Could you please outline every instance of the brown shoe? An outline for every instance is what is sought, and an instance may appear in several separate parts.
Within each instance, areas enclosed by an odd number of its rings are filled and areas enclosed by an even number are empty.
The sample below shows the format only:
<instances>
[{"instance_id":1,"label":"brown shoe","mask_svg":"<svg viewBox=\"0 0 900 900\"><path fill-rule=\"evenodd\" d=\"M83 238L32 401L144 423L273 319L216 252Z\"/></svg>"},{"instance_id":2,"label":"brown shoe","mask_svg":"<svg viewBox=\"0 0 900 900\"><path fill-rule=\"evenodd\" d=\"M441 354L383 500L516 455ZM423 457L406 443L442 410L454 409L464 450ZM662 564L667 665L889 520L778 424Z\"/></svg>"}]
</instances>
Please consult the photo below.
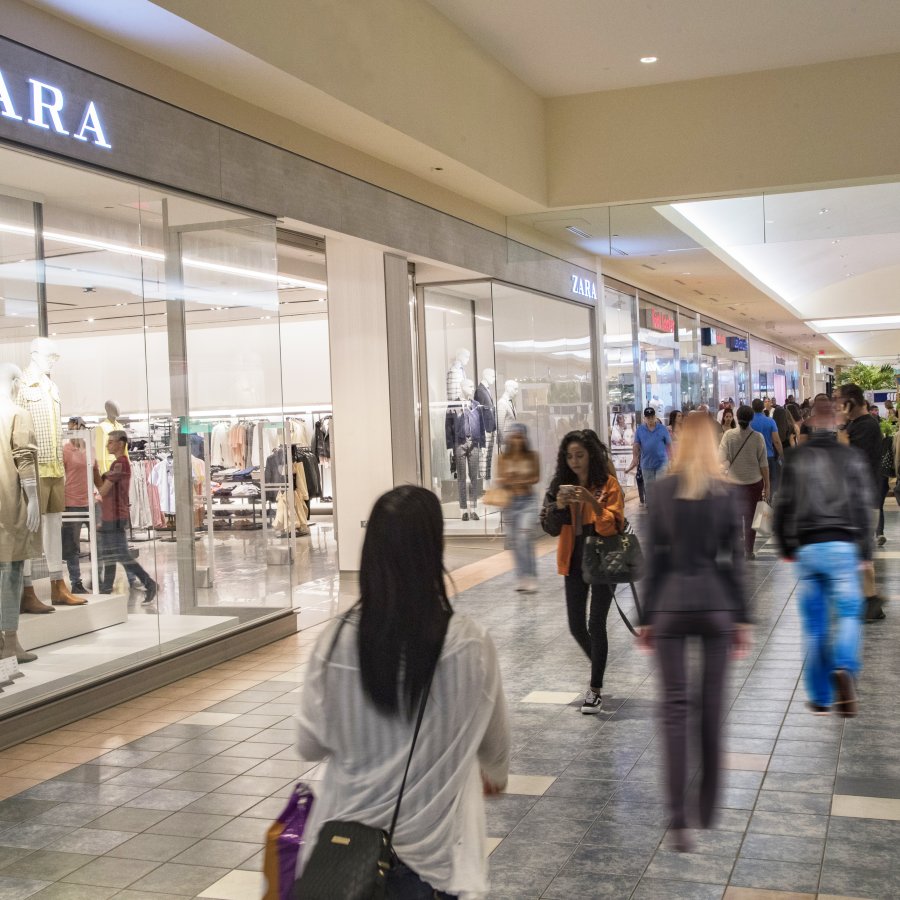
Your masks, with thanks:
<instances>
[{"instance_id":1,"label":"brown shoe","mask_svg":"<svg viewBox=\"0 0 900 900\"><path fill-rule=\"evenodd\" d=\"M43 603L37 596L32 585L23 587L22 599L20 605L20 612L32 614L46 614L55 612L54 608Z\"/></svg>"},{"instance_id":2,"label":"brown shoe","mask_svg":"<svg viewBox=\"0 0 900 900\"><path fill-rule=\"evenodd\" d=\"M840 716L849 718L858 715L858 703L854 680L851 674L845 670L838 670L833 673L837 692L837 700L834 705L834 711Z\"/></svg>"},{"instance_id":3,"label":"brown shoe","mask_svg":"<svg viewBox=\"0 0 900 900\"><path fill-rule=\"evenodd\" d=\"M87 599L71 594L63 579L51 580L51 601L54 606L79 606L87 603Z\"/></svg>"}]
</instances>

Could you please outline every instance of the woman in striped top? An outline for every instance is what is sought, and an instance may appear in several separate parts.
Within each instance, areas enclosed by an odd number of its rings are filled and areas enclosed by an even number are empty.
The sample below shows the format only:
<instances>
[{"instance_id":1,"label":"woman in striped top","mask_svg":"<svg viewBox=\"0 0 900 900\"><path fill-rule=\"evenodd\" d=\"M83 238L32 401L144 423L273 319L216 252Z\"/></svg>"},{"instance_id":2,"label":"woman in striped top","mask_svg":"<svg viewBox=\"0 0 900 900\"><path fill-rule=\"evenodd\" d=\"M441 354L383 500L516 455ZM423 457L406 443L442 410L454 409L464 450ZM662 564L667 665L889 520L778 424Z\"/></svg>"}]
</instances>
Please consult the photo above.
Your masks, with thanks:
<instances>
[{"instance_id":1,"label":"woman in striped top","mask_svg":"<svg viewBox=\"0 0 900 900\"><path fill-rule=\"evenodd\" d=\"M342 621L332 622L322 633L309 664L299 718L299 752L306 761L327 760L322 778L315 785L316 800L306 827L298 872L312 851L322 824L330 820L350 820L386 830L389 825L405 768L420 700L434 674L392 844L397 858L388 878L389 898L474 898L488 890L484 855L485 819L482 794L501 791L507 782L510 735L495 646L482 627L451 609L444 580L442 511L436 496L421 487L401 486L379 498L369 519L360 566L360 600Z\"/></svg>"}]
</instances>

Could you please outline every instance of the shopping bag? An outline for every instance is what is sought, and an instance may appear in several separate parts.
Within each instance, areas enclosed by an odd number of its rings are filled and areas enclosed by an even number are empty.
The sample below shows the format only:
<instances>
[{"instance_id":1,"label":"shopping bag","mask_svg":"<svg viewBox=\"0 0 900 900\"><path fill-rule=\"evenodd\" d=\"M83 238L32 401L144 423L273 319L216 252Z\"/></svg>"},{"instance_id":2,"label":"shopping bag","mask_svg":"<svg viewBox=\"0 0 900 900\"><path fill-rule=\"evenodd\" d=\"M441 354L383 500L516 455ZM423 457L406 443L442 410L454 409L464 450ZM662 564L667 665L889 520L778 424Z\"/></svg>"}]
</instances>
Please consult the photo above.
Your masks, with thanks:
<instances>
[{"instance_id":1,"label":"shopping bag","mask_svg":"<svg viewBox=\"0 0 900 900\"><path fill-rule=\"evenodd\" d=\"M268 830L266 838L263 871L268 884L263 900L291 900L296 875L297 861L303 841L303 834L313 802L314 796L306 784L300 782L296 786L285 808Z\"/></svg>"},{"instance_id":2,"label":"shopping bag","mask_svg":"<svg viewBox=\"0 0 900 900\"><path fill-rule=\"evenodd\" d=\"M756 506L751 528L756 532L758 536L765 537L771 536L773 529L773 511L771 506L765 501L759 501Z\"/></svg>"},{"instance_id":3,"label":"shopping bag","mask_svg":"<svg viewBox=\"0 0 900 900\"><path fill-rule=\"evenodd\" d=\"M491 487L485 491L482 501L485 506L490 506L505 509L509 506L511 499L511 494L506 488L500 487Z\"/></svg>"}]
</instances>

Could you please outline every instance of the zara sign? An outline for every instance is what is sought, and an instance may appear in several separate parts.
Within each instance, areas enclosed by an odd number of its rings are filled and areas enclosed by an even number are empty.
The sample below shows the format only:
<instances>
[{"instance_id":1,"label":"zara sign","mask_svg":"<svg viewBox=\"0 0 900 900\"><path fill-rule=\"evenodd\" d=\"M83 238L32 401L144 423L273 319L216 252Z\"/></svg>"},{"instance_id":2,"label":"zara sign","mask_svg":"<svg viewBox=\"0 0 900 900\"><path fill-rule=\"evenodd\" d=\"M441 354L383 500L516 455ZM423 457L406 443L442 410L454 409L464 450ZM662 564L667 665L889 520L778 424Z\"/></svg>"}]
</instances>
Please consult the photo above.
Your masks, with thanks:
<instances>
[{"instance_id":1,"label":"zara sign","mask_svg":"<svg viewBox=\"0 0 900 900\"><path fill-rule=\"evenodd\" d=\"M576 275L571 275L571 289L573 293L582 296L595 300L597 299L596 283L588 279L582 278Z\"/></svg>"},{"instance_id":2,"label":"zara sign","mask_svg":"<svg viewBox=\"0 0 900 900\"><path fill-rule=\"evenodd\" d=\"M20 101L18 108L1 70L0 73L0 117L19 122L35 128L43 129L106 149L111 149L103 128L99 111L93 100L89 101L80 112L77 129L73 132L66 128L66 124L72 125L76 120L70 119L65 111L66 99L62 89L33 78L28 78L28 103L24 106ZM31 113L26 120L21 113Z\"/></svg>"}]
</instances>

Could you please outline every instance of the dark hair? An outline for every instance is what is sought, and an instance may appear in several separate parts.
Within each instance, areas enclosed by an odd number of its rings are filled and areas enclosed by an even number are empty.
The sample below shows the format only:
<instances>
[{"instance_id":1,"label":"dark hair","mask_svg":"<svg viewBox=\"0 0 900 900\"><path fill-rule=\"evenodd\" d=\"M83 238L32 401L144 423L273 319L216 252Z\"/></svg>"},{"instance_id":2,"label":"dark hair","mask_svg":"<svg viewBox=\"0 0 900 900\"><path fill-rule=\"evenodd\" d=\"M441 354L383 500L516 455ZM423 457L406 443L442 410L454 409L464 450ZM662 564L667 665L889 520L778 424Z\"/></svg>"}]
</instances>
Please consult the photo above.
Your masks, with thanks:
<instances>
[{"instance_id":1,"label":"dark hair","mask_svg":"<svg viewBox=\"0 0 900 900\"><path fill-rule=\"evenodd\" d=\"M757 398L752 400L751 407L753 413L759 413L764 411L764 405L763 400Z\"/></svg>"},{"instance_id":2,"label":"dark hair","mask_svg":"<svg viewBox=\"0 0 900 900\"><path fill-rule=\"evenodd\" d=\"M741 429L745 429L753 419L754 413L754 409L746 405L742 405L738 408L736 418ZM762 401L755 400L754 404Z\"/></svg>"},{"instance_id":3,"label":"dark hair","mask_svg":"<svg viewBox=\"0 0 900 900\"><path fill-rule=\"evenodd\" d=\"M439 658L452 612L445 585L443 559L443 516L439 501L432 492L418 486L404 485L387 492L377 500L369 517L360 563L359 646L360 673L364 692L379 710L389 715L396 715L402 710L412 719Z\"/></svg>"},{"instance_id":4,"label":"dark hair","mask_svg":"<svg viewBox=\"0 0 900 900\"><path fill-rule=\"evenodd\" d=\"M795 402L787 403L787 409L791 417L794 422L801 422L803 418L803 414L799 406Z\"/></svg>"},{"instance_id":5,"label":"dark hair","mask_svg":"<svg viewBox=\"0 0 900 900\"><path fill-rule=\"evenodd\" d=\"M558 453L556 471L550 485L550 493L555 496L562 484L578 484L578 479L567 463L567 453L570 443L581 443L588 452L589 460L588 483L592 486L599 487L605 485L608 477L615 474L609 451L592 429L580 431L573 431L566 434L561 441Z\"/></svg>"},{"instance_id":6,"label":"dark hair","mask_svg":"<svg viewBox=\"0 0 900 900\"><path fill-rule=\"evenodd\" d=\"M682 411L678 409L674 409L670 411L668 424L670 428L674 427L677 421L677 417Z\"/></svg>"},{"instance_id":7,"label":"dark hair","mask_svg":"<svg viewBox=\"0 0 900 900\"><path fill-rule=\"evenodd\" d=\"M128 442L128 438L127 433L123 430L113 430L108 433L108 438L119 442L123 442L127 448Z\"/></svg>"},{"instance_id":8,"label":"dark hair","mask_svg":"<svg viewBox=\"0 0 900 900\"><path fill-rule=\"evenodd\" d=\"M851 402L854 406L861 407L867 406L867 402L865 399L862 389L857 385L853 383L848 383L840 386L840 391L841 399L845 402Z\"/></svg>"},{"instance_id":9,"label":"dark hair","mask_svg":"<svg viewBox=\"0 0 900 900\"><path fill-rule=\"evenodd\" d=\"M723 412L722 422L723 428L725 425L725 417L729 414L731 417L731 425L727 427L729 427L729 429L737 427L735 419L735 413L732 407L726 407Z\"/></svg>"},{"instance_id":10,"label":"dark hair","mask_svg":"<svg viewBox=\"0 0 900 900\"><path fill-rule=\"evenodd\" d=\"M82 430L86 428L86 424L82 418L78 416L71 416L68 420L68 425L75 425L77 430Z\"/></svg>"}]
</instances>

